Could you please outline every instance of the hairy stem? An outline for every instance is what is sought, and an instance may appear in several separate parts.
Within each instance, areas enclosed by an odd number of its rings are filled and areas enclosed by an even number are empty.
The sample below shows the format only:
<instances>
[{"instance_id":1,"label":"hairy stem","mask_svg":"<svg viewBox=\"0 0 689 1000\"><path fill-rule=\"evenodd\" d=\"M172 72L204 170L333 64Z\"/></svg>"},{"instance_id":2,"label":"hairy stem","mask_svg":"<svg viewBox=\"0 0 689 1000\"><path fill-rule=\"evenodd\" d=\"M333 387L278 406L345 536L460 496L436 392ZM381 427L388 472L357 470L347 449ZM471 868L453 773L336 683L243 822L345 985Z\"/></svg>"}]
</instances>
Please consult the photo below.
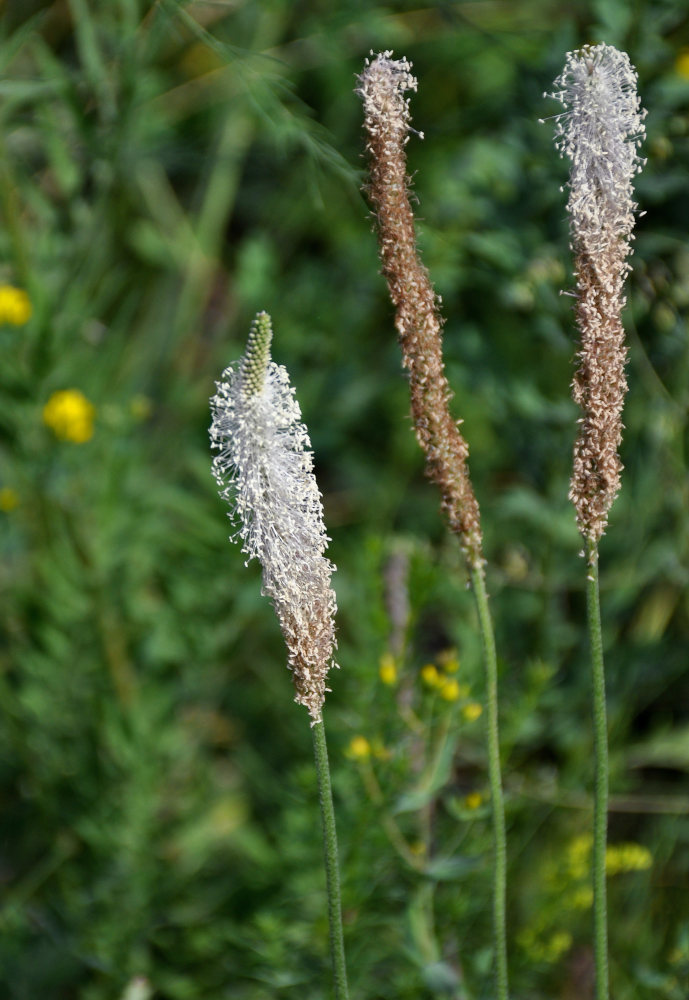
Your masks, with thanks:
<instances>
[{"instance_id":1,"label":"hairy stem","mask_svg":"<svg viewBox=\"0 0 689 1000\"><path fill-rule=\"evenodd\" d=\"M336 1000L348 1000L348 993L342 919L340 881L336 829L326 740L323 720L311 726L312 732L322 821L328 906L331 957L334 980L334 993Z\"/></svg>"},{"instance_id":2,"label":"hairy stem","mask_svg":"<svg viewBox=\"0 0 689 1000\"><path fill-rule=\"evenodd\" d=\"M587 590L587 619L591 654L595 773L593 835L594 946L596 1000L608 1000L609 990L607 928L606 867L607 816L608 808L608 753L605 682L599 593L598 566L598 554L595 542L588 541Z\"/></svg>"},{"instance_id":3,"label":"hairy stem","mask_svg":"<svg viewBox=\"0 0 689 1000\"><path fill-rule=\"evenodd\" d=\"M497 661L493 627L489 608L484 575L481 569L472 569L472 581L482 638L486 676L486 718L489 779L491 794L494 842L493 913L497 1000L508 1000L508 975L506 937L506 870L507 860L504 803L501 774L498 717Z\"/></svg>"}]
</instances>

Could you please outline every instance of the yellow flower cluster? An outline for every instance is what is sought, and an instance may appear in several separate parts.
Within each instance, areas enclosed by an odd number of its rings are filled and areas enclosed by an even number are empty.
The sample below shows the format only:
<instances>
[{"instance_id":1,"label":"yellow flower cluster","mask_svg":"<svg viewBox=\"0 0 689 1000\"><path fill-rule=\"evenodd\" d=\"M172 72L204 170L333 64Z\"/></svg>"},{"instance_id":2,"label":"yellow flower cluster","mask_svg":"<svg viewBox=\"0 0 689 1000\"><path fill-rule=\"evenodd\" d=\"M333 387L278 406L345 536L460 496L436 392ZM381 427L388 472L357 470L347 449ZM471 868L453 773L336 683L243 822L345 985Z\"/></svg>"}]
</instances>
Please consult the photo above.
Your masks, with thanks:
<instances>
[{"instance_id":1,"label":"yellow flower cluster","mask_svg":"<svg viewBox=\"0 0 689 1000\"><path fill-rule=\"evenodd\" d=\"M478 809L483 802L483 795L479 792L475 791L466 795L463 802L465 808L472 811Z\"/></svg>"},{"instance_id":2,"label":"yellow flower cluster","mask_svg":"<svg viewBox=\"0 0 689 1000\"><path fill-rule=\"evenodd\" d=\"M480 703L474 702L470 702L462 708L462 715L465 720L469 722L475 721L481 716L483 709Z\"/></svg>"},{"instance_id":3,"label":"yellow flower cluster","mask_svg":"<svg viewBox=\"0 0 689 1000\"><path fill-rule=\"evenodd\" d=\"M584 910L592 908L593 894L590 882L592 846L592 836L587 833L576 837L569 843L562 858L557 861L551 861L545 868L544 874L551 893L556 895L560 905L569 910ZM606 871L608 876L637 871L646 870L652 866L652 855L648 849L636 843L621 843L608 846L606 850Z\"/></svg>"},{"instance_id":4,"label":"yellow flower cluster","mask_svg":"<svg viewBox=\"0 0 689 1000\"><path fill-rule=\"evenodd\" d=\"M527 929L518 935L518 943L531 959L539 962L554 963L566 952L570 949L572 942L572 935L566 931L556 931L546 938L541 938L531 929Z\"/></svg>"},{"instance_id":5,"label":"yellow flower cluster","mask_svg":"<svg viewBox=\"0 0 689 1000\"><path fill-rule=\"evenodd\" d=\"M32 307L28 295L24 290L8 285L0 285L0 324L23 325L28 321L32 313Z\"/></svg>"},{"instance_id":6,"label":"yellow flower cluster","mask_svg":"<svg viewBox=\"0 0 689 1000\"><path fill-rule=\"evenodd\" d=\"M439 688L439 692L441 697L446 700L452 702L456 701L461 696L462 688L454 678L443 678Z\"/></svg>"},{"instance_id":7,"label":"yellow flower cluster","mask_svg":"<svg viewBox=\"0 0 689 1000\"><path fill-rule=\"evenodd\" d=\"M43 408L43 422L59 439L76 443L83 443L89 440L93 435L94 429L95 409L93 405L78 389L69 389L54 392Z\"/></svg>"},{"instance_id":8,"label":"yellow flower cluster","mask_svg":"<svg viewBox=\"0 0 689 1000\"><path fill-rule=\"evenodd\" d=\"M590 883L593 840L590 834L586 833L571 839L560 858L548 860L543 869L544 882L547 888L534 921L522 930L518 938L520 946L532 960L554 964L572 945L572 935L563 929L548 935L552 914L589 910L593 903L593 891ZM653 858L647 848L635 843L619 843L608 846L606 853L606 869L608 876L629 872L645 870L651 867Z\"/></svg>"},{"instance_id":9,"label":"yellow flower cluster","mask_svg":"<svg viewBox=\"0 0 689 1000\"><path fill-rule=\"evenodd\" d=\"M609 846L606 851L606 871L608 875L613 875L626 872L648 870L652 864L652 855L648 849L639 844L633 843L622 843Z\"/></svg>"},{"instance_id":10,"label":"yellow flower cluster","mask_svg":"<svg viewBox=\"0 0 689 1000\"><path fill-rule=\"evenodd\" d=\"M447 675L456 673L459 669L459 662L456 651L451 649L438 654L436 658L437 663L428 663L422 667L420 674L422 682L425 686L434 690L445 700L451 702L467 699L471 693L468 685L459 683L455 678ZM478 702L470 701L461 708L462 717L468 722L474 721L479 718L482 713L482 707Z\"/></svg>"},{"instance_id":11,"label":"yellow flower cluster","mask_svg":"<svg viewBox=\"0 0 689 1000\"><path fill-rule=\"evenodd\" d=\"M431 688L435 688L439 686L441 682L441 676L435 664L429 663L422 667L421 672L421 679L425 685Z\"/></svg>"},{"instance_id":12,"label":"yellow flower cluster","mask_svg":"<svg viewBox=\"0 0 689 1000\"><path fill-rule=\"evenodd\" d=\"M582 879L589 876L593 837L587 833L574 838L569 844L565 853L566 881L572 881Z\"/></svg>"},{"instance_id":13,"label":"yellow flower cluster","mask_svg":"<svg viewBox=\"0 0 689 1000\"><path fill-rule=\"evenodd\" d=\"M606 871L609 876L627 872L646 870L652 866L652 856L649 850L640 844L630 842L609 845L606 850ZM590 871L592 844L592 838L590 834L584 834L571 841L567 849L566 856L567 877L571 880L576 880L588 877Z\"/></svg>"}]
</instances>

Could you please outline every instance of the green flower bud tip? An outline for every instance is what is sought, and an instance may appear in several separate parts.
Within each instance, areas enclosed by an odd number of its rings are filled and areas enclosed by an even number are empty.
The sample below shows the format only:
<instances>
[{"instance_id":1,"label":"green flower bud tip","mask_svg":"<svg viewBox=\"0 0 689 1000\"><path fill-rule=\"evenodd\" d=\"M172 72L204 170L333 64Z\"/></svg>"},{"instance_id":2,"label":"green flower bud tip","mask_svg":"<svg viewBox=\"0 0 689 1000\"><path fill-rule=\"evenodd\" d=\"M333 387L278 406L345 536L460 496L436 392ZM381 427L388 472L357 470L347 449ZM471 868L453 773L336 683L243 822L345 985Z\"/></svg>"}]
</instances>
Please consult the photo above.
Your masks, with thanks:
<instances>
[{"instance_id":1,"label":"green flower bud tip","mask_svg":"<svg viewBox=\"0 0 689 1000\"><path fill-rule=\"evenodd\" d=\"M265 312L259 312L255 317L250 330L246 350L241 367L242 392L246 399L257 394L263 389L271 356L270 350L272 339L272 323L270 315Z\"/></svg>"}]
</instances>

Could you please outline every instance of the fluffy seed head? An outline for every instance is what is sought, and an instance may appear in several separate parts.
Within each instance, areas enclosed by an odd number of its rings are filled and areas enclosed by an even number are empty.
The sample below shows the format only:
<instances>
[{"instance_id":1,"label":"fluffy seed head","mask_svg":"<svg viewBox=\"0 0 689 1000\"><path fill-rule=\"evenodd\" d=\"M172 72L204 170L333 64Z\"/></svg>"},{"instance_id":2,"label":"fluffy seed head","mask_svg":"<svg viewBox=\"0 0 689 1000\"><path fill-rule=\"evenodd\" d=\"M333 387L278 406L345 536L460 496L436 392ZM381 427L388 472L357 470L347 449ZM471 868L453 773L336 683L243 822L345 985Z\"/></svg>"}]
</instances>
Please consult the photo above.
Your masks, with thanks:
<instances>
[{"instance_id":1,"label":"fluffy seed head","mask_svg":"<svg viewBox=\"0 0 689 1000\"><path fill-rule=\"evenodd\" d=\"M218 452L213 461L213 472L223 497L231 504L243 552L262 563L263 592L272 599L288 650L288 665L292 670L297 702L306 706L314 723L320 721L328 671L334 664L336 598L329 581L335 568L324 555L329 540L324 529L321 495L315 480L310 442L286 369L270 361L271 321L267 313L259 313L254 321L244 358L225 370L212 401L211 444Z\"/></svg>"},{"instance_id":2,"label":"fluffy seed head","mask_svg":"<svg viewBox=\"0 0 689 1000\"><path fill-rule=\"evenodd\" d=\"M409 99L404 96L407 90L416 91L418 85L416 79L411 73L412 64L404 58L394 60L392 50L386 50L372 59L366 59L364 70L359 78L356 91L362 98L364 109L366 130L372 135L387 134L388 141L406 144L410 127Z\"/></svg>"},{"instance_id":3,"label":"fluffy seed head","mask_svg":"<svg viewBox=\"0 0 689 1000\"><path fill-rule=\"evenodd\" d=\"M559 101L566 110L556 117L556 148L571 160L568 210L571 216L571 230L575 249L590 252L604 249L616 240L629 240L633 229L636 204L633 199L632 180L645 163L638 155L638 149L645 136L645 110L641 109L637 88L637 74L627 54L604 43L568 53L563 72L555 81L556 90L550 96Z\"/></svg>"}]
</instances>

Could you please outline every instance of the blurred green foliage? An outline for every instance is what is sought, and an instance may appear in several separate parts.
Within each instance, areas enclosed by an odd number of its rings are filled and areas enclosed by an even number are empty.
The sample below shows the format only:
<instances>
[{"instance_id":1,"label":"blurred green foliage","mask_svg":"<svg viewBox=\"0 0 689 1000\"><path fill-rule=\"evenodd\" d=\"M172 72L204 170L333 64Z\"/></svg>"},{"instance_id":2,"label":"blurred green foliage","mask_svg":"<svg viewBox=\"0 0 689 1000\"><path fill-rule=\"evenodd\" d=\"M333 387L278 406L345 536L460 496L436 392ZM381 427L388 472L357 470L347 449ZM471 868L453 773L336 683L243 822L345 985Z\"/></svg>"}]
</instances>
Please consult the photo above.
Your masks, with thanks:
<instances>
[{"instance_id":1,"label":"blurred green foliage","mask_svg":"<svg viewBox=\"0 0 689 1000\"><path fill-rule=\"evenodd\" d=\"M612 984L617 1000L684 1000L689 973L689 674L689 478L687 472L689 248L689 15L683 0L603 0L389 4L311 0L106 0L5 1L0 32L0 283L27 290L34 310L26 325L0 325L0 984L10 1000L326 997L328 992L327 926L315 784L306 713L294 706L284 650L254 564L245 570L210 475L208 398L224 365L240 355L253 313L266 308L275 322L274 357L288 366L311 432L338 576L340 663L326 709L344 880L346 934L354 998L491 997L490 830L482 724L462 709L481 700L480 648L459 549L446 535L410 426L389 304L364 199L361 112L353 83L369 50L391 49L412 59L420 83L411 114L426 140L407 147L419 206L419 242L444 303L447 369L472 452L472 476L482 508L501 667L501 703L509 840L509 933L514 997L574 999L591 995L590 912L567 897L566 858L590 823L591 752L582 563L567 491L576 413L568 392L574 341L565 214L565 167L553 151L548 90L570 48L599 39L626 49L637 67L648 118L647 167L638 180L639 223L627 314L630 350L624 484L601 549L612 768L610 843L636 843L651 853L651 868L619 871L610 881ZM42 416L54 392L77 389L96 407L92 437L60 440ZM422 678L449 647L457 650L459 695L449 699ZM409 623L395 626L388 608L409 598ZM393 648L395 683L380 680L378 664Z\"/></svg>"}]
</instances>

